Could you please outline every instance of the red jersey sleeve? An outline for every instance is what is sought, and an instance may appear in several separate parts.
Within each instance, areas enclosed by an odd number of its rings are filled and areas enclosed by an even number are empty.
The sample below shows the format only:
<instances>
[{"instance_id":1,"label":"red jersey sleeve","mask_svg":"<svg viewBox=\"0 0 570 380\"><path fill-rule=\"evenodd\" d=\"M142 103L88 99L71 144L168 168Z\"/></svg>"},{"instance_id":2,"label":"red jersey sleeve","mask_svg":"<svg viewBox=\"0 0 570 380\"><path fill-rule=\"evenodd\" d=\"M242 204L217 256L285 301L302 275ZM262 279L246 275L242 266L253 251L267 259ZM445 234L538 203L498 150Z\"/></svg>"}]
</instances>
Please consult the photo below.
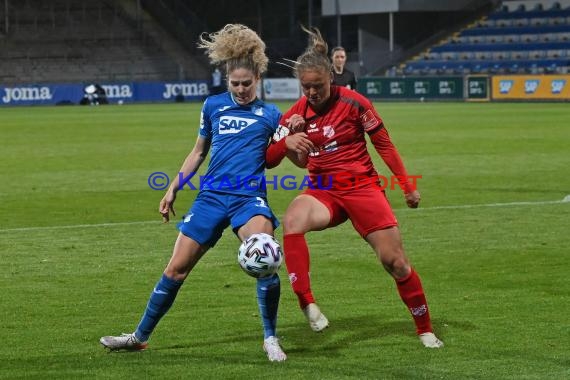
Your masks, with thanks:
<instances>
[{"instance_id":1,"label":"red jersey sleeve","mask_svg":"<svg viewBox=\"0 0 570 380\"><path fill-rule=\"evenodd\" d=\"M285 139L290 133L290 131L286 124L285 120L289 118L290 114L292 114L292 110L290 110L285 114L283 115L279 123L279 127L274 134L266 151L266 168L272 168L278 166L283 159L287 153L287 148L285 144Z\"/></svg>"},{"instance_id":2,"label":"red jersey sleeve","mask_svg":"<svg viewBox=\"0 0 570 380\"><path fill-rule=\"evenodd\" d=\"M360 123L364 131L368 133L376 150L390 170L397 178L401 188L405 193L409 193L417 189L410 182L406 169L400 156L396 148L393 144L384 126L383 120L379 115L370 101L362 95L357 93L355 96L360 105L359 110L359 115Z\"/></svg>"},{"instance_id":3,"label":"red jersey sleeve","mask_svg":"<svg viewBox=\"0 0 570 380\"><path fill-rule=\"evenodd\" d=\"M380 129L369 135L376 150L391 171L397 178L401 188L406 194L416 190L415 181L413 186L409 181L409 177L402 160L396 148L393 144L386 130L382 125Z\"/></svg>"},{"instance_id":4,"label":"red jersey sleeve","mask_svg":"<svg viewBox=\"0 0 570 380\"><path fill-rule=\"evenodd\" d=\"M266 151L266 167L270 169L271 168L278 166L285 156L287 152L287 149L284 138L277 142L272 141Z\"/></svg>"},{"instance_id":5,"label":"red jersey sleeve","mask_svg":"<svg viewBox=\"0 0 570 380\"><path fill-rule=\"evenodd\" d=\"M383 120L375 109L371 102L365 97L355 91L353 95L358 102L359 106L358 110L359 114L360 123L365 132L370 134L379 129L383 126Z\"/></svg>"}]
</instances>

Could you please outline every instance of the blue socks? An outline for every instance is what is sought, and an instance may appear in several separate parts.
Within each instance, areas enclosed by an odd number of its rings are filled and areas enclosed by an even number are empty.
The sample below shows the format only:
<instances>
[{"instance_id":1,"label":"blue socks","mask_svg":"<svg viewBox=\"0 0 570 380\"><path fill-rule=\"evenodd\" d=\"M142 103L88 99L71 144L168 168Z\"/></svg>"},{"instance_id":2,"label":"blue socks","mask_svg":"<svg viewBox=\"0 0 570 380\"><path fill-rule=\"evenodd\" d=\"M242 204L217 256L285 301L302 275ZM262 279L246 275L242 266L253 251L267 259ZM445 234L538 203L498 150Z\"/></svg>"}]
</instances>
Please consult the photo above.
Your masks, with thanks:
<instances>
[{"instance_id":1,"label":"blue socks","mask_svg":"<svg viewBox=\"0 0 570 380\"><path fill-rule=\"evenodd\" d=\"M164 273L152 292L145 311L139 323L135 332L135 337L142 342L146 342L162 317L165 315L172 305L183 282L168 278ZM257 279L257 298L264 331L264 338L271 336L276 336L276 332L277 314L280 296L280 277L276 274L268 278Z\"/></svg>"},{"instance_id":2,"label":"blue socks","mask_svg":"<svg viewBox=\"0 0 570 380\"><path fill-rule=\"evenodd\" d=\"M279 276L277 274L266 278L257 279L257 298L264 330L264 337L265 339L271 336L276 336L276 332L277 314L280 296L280 281Z\"/></svg>"},{"instance_id":3,"label":"blue socks","mask_svg":"<svg viewBox=\"0 0 570 380\"><path fill-rule=\"evenodd\" d=\"M135 337L142 342L146 342L149 338L154 329L160 320L166 313L172 305L183 282L174 280L167 277L163 274L161 278L155 287L151 295L145 311L141 320L135 332Z\"/></svg>"}]
</instances>

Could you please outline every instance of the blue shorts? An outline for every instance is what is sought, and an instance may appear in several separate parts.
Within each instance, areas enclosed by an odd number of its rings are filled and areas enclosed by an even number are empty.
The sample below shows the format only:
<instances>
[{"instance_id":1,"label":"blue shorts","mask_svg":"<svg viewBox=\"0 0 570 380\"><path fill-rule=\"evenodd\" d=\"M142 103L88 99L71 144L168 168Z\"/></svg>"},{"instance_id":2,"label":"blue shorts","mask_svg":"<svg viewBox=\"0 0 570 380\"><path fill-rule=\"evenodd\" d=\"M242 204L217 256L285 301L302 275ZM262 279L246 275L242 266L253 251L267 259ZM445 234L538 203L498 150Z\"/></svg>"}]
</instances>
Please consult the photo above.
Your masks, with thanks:
<instances>
[{"instance_id":1,"label":"blue shorts","mask_svg":"<svg viewBox=\"0 0 570 380\"><path fill-rule=\"evenodd\" d=\"M235 234L239 228L244 225L253 217L257 215L262 215L268 218L272 223L274 229L278 227L279 223L269 207L265 198L247 195L237 195L208 191L204 191L199 193L187 214L184 216L182 221L178 223L177 227L185 236L189 237L202 245L213 247L222 235L222 233L231 223L232 229Z\"/></svg>"}]
</instances>

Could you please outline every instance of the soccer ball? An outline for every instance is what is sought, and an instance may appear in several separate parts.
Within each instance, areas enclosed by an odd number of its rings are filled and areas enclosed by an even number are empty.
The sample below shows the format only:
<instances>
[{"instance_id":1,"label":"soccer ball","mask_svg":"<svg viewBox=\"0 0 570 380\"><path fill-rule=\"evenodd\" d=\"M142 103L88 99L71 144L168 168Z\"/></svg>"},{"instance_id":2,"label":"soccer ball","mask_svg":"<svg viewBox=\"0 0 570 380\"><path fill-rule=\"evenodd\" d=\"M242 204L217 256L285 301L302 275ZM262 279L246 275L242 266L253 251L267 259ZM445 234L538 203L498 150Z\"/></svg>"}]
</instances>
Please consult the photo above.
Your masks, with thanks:
<instances>
[{"instance_id":1,"label":"soccer ball","mask_svg":"<svg viewBox=\"0 0 570 380\"><path fill-rule=\"evenodd\" d=\"M283 260L283 252L278 242L273 236L263 233L258 233L252 235L242 242L238 251L238 262L241 268L249 275L256 278L261 278L270 276L276 273L279 269Z\"/></svg>"}]
</instances>

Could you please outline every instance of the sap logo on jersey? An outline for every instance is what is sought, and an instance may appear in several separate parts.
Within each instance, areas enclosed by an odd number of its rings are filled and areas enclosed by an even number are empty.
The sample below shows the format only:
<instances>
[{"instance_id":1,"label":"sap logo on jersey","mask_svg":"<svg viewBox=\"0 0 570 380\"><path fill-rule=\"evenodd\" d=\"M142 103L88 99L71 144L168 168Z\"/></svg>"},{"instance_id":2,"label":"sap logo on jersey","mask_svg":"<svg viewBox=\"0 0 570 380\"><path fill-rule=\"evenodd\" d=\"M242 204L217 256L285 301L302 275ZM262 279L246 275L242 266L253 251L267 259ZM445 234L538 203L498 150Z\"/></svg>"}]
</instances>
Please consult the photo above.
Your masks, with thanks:
<instances>
[{"instance_id":1,"label":"sap logo on jersey","mask_svg":"<svg viewBox=\"0 0 570 380\"><path fill-rule=\"evenodd\" d=\"M238 117L225 116L220 118L219 127L219 134L233 134L238 133L242 130L250 126L258 120L254 119L242 118Z\"/></svg>"}]
</instances>

